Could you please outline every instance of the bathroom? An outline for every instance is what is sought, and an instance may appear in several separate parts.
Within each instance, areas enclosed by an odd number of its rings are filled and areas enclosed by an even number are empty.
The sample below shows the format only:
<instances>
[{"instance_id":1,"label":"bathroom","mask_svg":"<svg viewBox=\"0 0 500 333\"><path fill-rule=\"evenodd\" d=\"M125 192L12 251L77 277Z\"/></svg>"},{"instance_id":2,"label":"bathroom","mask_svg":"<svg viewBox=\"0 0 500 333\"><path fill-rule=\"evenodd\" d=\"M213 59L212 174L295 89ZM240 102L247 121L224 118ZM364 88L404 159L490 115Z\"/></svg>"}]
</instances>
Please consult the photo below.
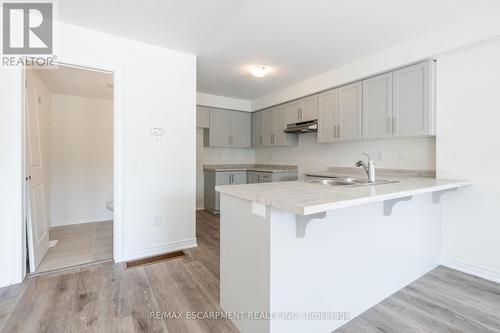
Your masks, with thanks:
<instances>
[{"instance_id":1,"label":"bathroom","mask_svg":"<svg viewBox=\"0 0 500 333\"><path fill-rule=\"evenodd\" d=\"M31 275L75 266L113 260L113 74L60 64L56 69L25 69L25 112L25 160L26 188L25 205L27 240L27 268Z\"/></svg>"}]
</instances>

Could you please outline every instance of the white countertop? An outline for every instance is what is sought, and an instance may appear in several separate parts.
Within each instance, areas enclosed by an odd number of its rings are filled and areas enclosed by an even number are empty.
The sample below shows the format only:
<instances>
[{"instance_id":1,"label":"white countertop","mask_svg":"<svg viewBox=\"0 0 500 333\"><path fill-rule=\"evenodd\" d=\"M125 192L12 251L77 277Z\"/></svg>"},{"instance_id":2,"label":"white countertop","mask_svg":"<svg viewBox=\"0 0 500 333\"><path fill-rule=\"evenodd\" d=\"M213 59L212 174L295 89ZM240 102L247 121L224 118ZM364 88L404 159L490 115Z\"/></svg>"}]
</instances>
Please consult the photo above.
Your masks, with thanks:
<instances>
[{"instance_id":1,"label":"white countertop","mask_svg":"<svg viewBox=\"0 0 500 333\"><path fill-rule=\"evenodd\" d=\"M328 186L300 181L238 185L216 186L216 191L253 202L301 215L308 215L346 207L416 195L466 186L472 183L468 181L440 179L421 177L398 177L399 183L394 183L365 186Z\"/></svg>"}]
</instances>

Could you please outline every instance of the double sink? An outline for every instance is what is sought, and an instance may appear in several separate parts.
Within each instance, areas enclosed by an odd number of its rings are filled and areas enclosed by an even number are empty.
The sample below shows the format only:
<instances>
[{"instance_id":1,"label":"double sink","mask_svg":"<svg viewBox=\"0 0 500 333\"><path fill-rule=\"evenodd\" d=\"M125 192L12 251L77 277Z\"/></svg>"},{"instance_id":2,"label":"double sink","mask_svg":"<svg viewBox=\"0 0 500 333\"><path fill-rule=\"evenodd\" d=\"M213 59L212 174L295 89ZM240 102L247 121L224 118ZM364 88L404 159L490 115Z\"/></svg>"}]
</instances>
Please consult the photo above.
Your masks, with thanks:
<instances>
[{"instance_id":1,"label":"double sink","mask_svg":"<svg viewBox=\"0 0 500 333\"><path fill-rule=\"evenodd\" d=\"M355 178L351 177L329 177L307 176L304 182L323 185L328 186L351 186L355 187L360 186L367 186L385 184L392 183L396 183L400 181L395 180L389 180L379 179L374 182L370 182L366 179Z\"/></svg>"}]
</instances>

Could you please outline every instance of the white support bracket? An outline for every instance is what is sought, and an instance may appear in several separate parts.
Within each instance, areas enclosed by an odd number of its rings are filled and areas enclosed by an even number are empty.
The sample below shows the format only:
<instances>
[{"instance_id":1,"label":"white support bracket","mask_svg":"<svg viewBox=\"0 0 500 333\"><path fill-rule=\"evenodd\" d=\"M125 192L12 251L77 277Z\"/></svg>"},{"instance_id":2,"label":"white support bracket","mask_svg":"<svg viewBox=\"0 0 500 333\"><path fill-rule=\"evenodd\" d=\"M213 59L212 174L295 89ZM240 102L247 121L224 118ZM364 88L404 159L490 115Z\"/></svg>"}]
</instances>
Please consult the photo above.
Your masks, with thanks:
<instances>
[{"instance_id":1,"label":"white support bracket","mask_svg":"<svg viewBox=\"0 0 500 333\"><path fill-rule=\"evenodd\" d=\"M384 216L391 216L392 214L393 208L396 203L403 201L410 201L412 198L412 196L408 196L404 197L383 201L385 202L383 204Z\"/></svg>"},{"instance_id":2,"label":"white support bracket","mask_svg":"<svg viewBox=\"0 0 500 333\"><path fill-rule=\"evenodd\" d=\"M442 191L437 191L432 193L432 201L435 205L436 204L440 203L441 197L444 193L449 192L455 191L459 188L449 188L451 189L440 190Z\"/></svg>"},{"instance_id":3,"label":"white support bracket","mask_svg":"<svg viewBox=\"0 0 500 333\"><path fill-rule=\"evenodd\" d=\"M297 238L304 238L305 236L307 226L312 220L317 219L323 219L325 218L327 213L325 212L321 212L319 213L308 215L296 215L296 234Z\"/></svg>"}]
</instances>

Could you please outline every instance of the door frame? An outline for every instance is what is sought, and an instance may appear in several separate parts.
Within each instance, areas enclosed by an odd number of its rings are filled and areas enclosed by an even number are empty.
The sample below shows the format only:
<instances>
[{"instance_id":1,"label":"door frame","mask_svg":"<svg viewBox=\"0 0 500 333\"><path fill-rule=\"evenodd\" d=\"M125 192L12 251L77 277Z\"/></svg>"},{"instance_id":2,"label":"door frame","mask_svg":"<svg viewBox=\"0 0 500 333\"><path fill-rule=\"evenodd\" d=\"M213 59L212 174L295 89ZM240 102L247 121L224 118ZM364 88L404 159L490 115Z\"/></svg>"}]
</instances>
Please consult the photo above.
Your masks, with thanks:
<instances>
[{"instance_id":1,"label":"door frame","mask_svg":"<svg viewBox=\"0 0 500 333\"><path fill-rule=\"evenodd\" d=\"M66 59L59 58L54 63L62 66L94 71L108 73L113 75L113 258L115 262L119 262L123 261L123 181L124 157L124 138L123 91L122 68L113 64ZM25 178L27 173L26 166L26 152L27 146L26 137L27 133L26 122L26 101L27 97L26 90L26 67L22 68L22 125L22 181L22 231L21 238L17 244L22 244L22 247L17 247L20 252L16 257L23 261L20 266L22 280L24 280L26 273L27 239L26 240L27 224L27 197L28 193Z\"/></svg>"}]
</instances>

